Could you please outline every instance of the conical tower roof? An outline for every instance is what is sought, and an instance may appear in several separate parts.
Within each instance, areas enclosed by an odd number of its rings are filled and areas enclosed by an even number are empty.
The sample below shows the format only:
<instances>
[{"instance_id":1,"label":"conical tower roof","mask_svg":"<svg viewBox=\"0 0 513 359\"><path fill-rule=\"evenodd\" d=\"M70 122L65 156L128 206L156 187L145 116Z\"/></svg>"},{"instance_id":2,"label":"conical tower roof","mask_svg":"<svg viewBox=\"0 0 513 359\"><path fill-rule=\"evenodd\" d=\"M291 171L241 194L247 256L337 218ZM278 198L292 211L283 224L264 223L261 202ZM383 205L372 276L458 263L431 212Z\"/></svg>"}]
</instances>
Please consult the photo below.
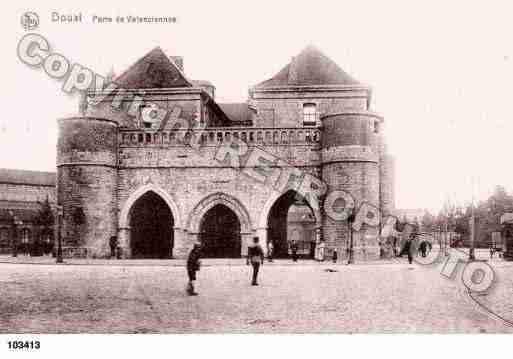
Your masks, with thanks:
<instances>
[{"instance_id":1,"label":"conical tower roof","mask_svg":"<svg viewBox=\"0 0 513 359\"><path fill-rule=\"evenodd\" d=\"M305 86L328 85L359 85L359 82L354 79L344 71L333 61L313 46L307 46L280 71L270 79L261 83L256 86L262 88L280 86Z\"/></svg>"}]
</instances>

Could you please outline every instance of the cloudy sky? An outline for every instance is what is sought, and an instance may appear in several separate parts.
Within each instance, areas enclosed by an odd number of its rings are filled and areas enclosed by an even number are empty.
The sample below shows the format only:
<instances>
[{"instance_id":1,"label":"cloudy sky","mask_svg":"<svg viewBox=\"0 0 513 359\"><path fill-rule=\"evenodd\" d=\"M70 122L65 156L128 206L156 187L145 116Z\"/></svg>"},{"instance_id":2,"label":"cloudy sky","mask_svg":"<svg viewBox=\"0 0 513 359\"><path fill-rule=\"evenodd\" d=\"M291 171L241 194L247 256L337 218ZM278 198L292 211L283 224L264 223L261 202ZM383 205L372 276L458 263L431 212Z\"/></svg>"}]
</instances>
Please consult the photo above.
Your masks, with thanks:
<instances>
[{"instance_id":1,"label":"cloudy sky","mask_svg":"<svg viewBox=\"0 0 513 359\"><path fill-rule=\"evenodd\" d=\"M248 87L272 76L306 45L313 44L358 80L373 87L373 109L385 116L389 148L396 158L396 202L398 208L423 208L438 209L447 197L458 203L470 200L474 191L476 198L483 198L499 183L513 193L513 166L511 144L513 136L513 111L511 106L513 77L513 29L508 2L483 1L473 5L469 2L449 1L391 1L283 2L273 1L229 2L215 1L204 3L167 1L158 3L125 0L116 2L88 1L85 6L69 5L69 1L54 1L52 5L23 1L8 5L2 17L3 43L1 96L4 110L0 120L0 167L55 171L56 118L77 113L77 98L61 93L61 83L48 77L44 72L27 67L16 56L16 46L25 32L20 23L21 14L28 10L38 12L40 19L39 33L48 39L53 50L103 75L113 67L117 74L157 45L170 55L185 56L185 73L192 78L209 80L216 85L218 102L240 102L246 100ZM177 17L177 24L139 24L93 23L93 15L111 17L132 15ZM62 14L82 13L82 23L68 24L51 22L52 11Z\"/></svg>"}]
</instances>

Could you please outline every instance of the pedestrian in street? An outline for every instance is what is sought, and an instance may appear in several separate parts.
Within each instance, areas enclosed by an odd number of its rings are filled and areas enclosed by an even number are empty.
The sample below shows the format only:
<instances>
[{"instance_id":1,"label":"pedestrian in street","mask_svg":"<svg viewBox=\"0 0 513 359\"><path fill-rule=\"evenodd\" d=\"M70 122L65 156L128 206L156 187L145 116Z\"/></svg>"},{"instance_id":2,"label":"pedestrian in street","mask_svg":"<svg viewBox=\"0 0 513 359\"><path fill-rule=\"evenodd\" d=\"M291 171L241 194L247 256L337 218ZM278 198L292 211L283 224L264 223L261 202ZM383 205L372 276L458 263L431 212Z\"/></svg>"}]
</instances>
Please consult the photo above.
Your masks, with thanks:
<instances>
[{"instance_id":1,"label":"pedestrian in street","mask_svg":"<svg viewBox=\"0 0 513 359\"><path fill-rule=\"evenodd\" d=\"M273 241L271 240L269 240L267 246L267 250L268 260L269 262L273 262L273 252L274 248Z\"/></svg>"},{"instance_id":2,"label":"pedestrian in street","mask_svg":"<svg viewBox=\"0 0 513 359\"><path fill-rule=\"evenodd\" d=\"M427 243L426 241L422 241L419 246L419 250L421 254L422 257L426 257L427 249Z\"/></svg>"},{"instance_id":3,"label":"pedestrian in street","mask_svg":"<svg viewBox=\"0 0 513 359\"><path fill-rule=\"evenodd\" d=\"M325 242L323 241L321 241L318 247L318 261L323 262L325 258Z\"/></svg>"},{"instance_id":4,"label":"pedestrian in street","mask_svg":"<svg viewBox=\"0 0 513 359\"><path fill-rule=\"evenodd\" d=\"M109 240L110 252L110 257L112 258L116 258L117 240L117 236L111 236Z\"/></svg>"},{"instance_id":5,"label":"pedestrian in street","mask_svg":"<svg viewBox=\"0 0 513 359\"><path fill-rule=\"evenodd\" d=\"M398 256L397 245L397 237L393 236L392 237L392 243L393 255L394 257L398 257L399 255Z\"/></svg>"},{"instance_id":6,"label":"pedestrian in street","mask_svg":"<svg viewBox=\"0 0 513 359\"><path fill-rule=\"evenodd\" d=\"M187 295L194 296L198 295L194 287L196 279L196 272L200 270L201 246L199 243L195 243L188 257L187 262L187 269L188 277L189 281L186 289Z\"/></svg>"},{"instance_id":7,"label":"pedestrian in street","mask_svg":"<svg viewBox=\"0 0 513 359\"><path fill-rule=\"evenodd\" d=\"M405 252L407 255L409 264L412 264L413 256L413 249L412 247L414 234L411 234L407 239L405 242L404 246L399 256L402 256Z\"/></svg>"},{"instance_id":8,"label":"pedestrian in street","mask_svg":"<svg viewBox=\"0 0 513 359\"><path fill-rule=\"evenodd\" d=\"M298 245L296 240L292 240L290 247L291 249L292 254L292 258L293 262L297 262L297 257Z\"/></svg>"},{"instance_id":9,"label":"pedestrian in street","mask_svg":"<svg viewBox=\"0 0 513 359\"><path fill-rule=\"evenodd\" d=\"M256 286L258 285L257 278L258 280L258 274L260 266L264 264L264 254L262 248L259 243L259 238L254 236L252 244L248 246L247 265L251 264L253 269L252 276L252 280L251 285Z\"/></svg>"},{"instance_id":10,"label":"pedestrian in street","mask_svg":"<svg viewBox=\"0 0 513 359\"><path fill-rule=\"evenodd\" d=\"M334 248L333 253L332 259L333 263L336 263L338 259L338 253L337 248Z\"/></svg>"}]
</instances>

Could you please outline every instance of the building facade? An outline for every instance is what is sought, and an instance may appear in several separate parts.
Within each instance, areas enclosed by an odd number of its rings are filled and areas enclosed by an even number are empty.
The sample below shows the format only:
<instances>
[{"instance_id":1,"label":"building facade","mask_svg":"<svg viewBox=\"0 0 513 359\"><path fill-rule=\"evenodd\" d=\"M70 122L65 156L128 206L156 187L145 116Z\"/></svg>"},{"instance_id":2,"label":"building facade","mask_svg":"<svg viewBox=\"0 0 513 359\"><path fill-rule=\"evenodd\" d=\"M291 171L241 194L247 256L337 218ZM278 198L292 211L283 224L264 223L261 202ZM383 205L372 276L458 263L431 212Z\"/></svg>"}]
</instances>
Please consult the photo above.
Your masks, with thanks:
<instances>
[{"instance_id":1,"label":"building facade","mask_svg":"<svg viewBox=\"0 0 513 359\"><path fill-rule=\"evenodd\" d=\"M19 248L21 252L28 252L31 247L35 242L40 241L48 246L53 244L53 236L47 236L42 238L41 224L37 223L37 218L42 205L47 199L51 204L55 203L55 199L56 195L55 190L56 174L47 172L26 171L22 170L0 169L0 254L13 253L13 239L17 240Z\"/></svg>"},{"instance_id":2,"label":"building facade","mask_svg":"<svg viewBox=\"0 0 513 359\"><path fill-rule=\"evenodd\" d=\"M109 255L109 237L116 236L124 258L179 258L185 256L195 241L203 242L206 257L242 257L252 236L258 236L263 244L272 239L277 254L285 257L288 252L287 217L290 207L297 206L309 207L312 219L311 242L325 241L327 248L340 248L339 253L346 253L350 235L346 221L335 221L307 195L312 188L305 191L290 182L290 178L301 178L300 187L323 183L328 191L343 190L351 194L357 207L365 203L379 208L384 215L392 212L394 204L392 159L387 153L383 130L383 118L370 110L371 89L357 82L317 49L308 46L271 79L250 88L247 103L216 103L215 88L210 82L192 80L185 75L183 58L166 56L159 47L151 51L114 80L115 90L97 85L87 93L81 103L79 116L59 120L59 136L57 153L57 203L63 206L62 237L66 254L83 257L105 257ZM374 228L364 226L352 234L355 256L378 258L379 250Z\"/></svg>"}]
</instances>

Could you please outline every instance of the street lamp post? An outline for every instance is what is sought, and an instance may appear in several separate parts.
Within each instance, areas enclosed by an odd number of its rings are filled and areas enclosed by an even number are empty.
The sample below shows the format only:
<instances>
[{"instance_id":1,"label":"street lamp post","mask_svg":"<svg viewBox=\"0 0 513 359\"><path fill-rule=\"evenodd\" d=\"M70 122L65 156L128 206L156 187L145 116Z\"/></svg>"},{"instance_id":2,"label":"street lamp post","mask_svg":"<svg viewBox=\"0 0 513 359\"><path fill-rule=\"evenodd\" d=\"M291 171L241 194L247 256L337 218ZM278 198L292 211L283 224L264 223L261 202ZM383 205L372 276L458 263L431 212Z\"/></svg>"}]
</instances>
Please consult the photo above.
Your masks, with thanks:
<instances>
[{"instance_id":1,"label":"street lamp post","mask_svg":"<svg viewBox=\"0 0 513 359\"><path fill-rule=\"evenodd\" d=\"M476 230L475 217L473 205L472 206L472 211L470 223L470 232L471 230L470 240L469 257L469 261L474 261L475 259L475 250L474 252L475 242Z\"/></svg>"},{"instance_id":2,"label":"street lamp post","mask_svg":"<svg viewBox=\"0 0 513 359\"><path fill-rule=\"evenodd\" d=\"M470 239L469 257L469 261L474 261L475 259L475 250L474 252L476 229L475 220L474 199L474 183L475 179L476 178L472 177L472 195L471 210L470 231L471 232Z\"/></svg>"}]
</instances>

